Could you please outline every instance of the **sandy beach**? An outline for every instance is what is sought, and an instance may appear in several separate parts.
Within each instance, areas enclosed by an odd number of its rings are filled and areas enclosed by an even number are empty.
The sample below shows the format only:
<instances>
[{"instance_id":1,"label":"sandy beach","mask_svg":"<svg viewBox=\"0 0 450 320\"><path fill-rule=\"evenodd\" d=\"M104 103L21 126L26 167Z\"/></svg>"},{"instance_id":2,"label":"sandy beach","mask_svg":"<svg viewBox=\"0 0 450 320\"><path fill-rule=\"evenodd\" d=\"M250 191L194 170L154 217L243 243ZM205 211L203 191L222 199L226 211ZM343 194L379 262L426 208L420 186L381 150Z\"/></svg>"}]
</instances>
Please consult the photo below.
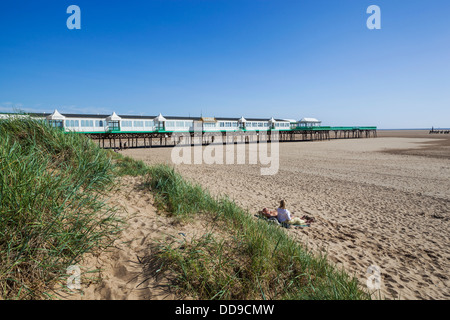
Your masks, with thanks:
<instances>
[{"instance_id":1,"label":"sandy beach","mask_svg":"<svg viewBox=\"0 0 450 320\"><path fill-rule=\"evenodd\" d=\"M285 199L291 212L296 216L311 215L317 220L309 228L289 229L291 233L310 250L327 252L329 260L353 274L365 285L369 276L368 269L371 265L379 266L381 273L381 297L391 299L450 299L450 243L449 239L450 223L450 135L430 135L424 131L402 131L378 131L378 138L284 143L279 144L279 169L276 175L262 176L259 164L179 164L175 168L186 178L199 183L215 195L226 195L254 215L263 207L276 208L280 199ZM163 163L173 165L171 158L172 148L125 149L121 153L150 164ZM159 229L155 226L151 234L157 234ZM135 223L144 223L137 216Z\"/></svg>"},{"instance_id":2,"label":"sandy beach","mask_svg":"<svg viewBox=\"0 0 450 320\"><path fill-rule=\"evenodd\" d=\"M282 315L268 310L270 300L290 300L297 316L303 316L302 300L450 300L450 45L450 1L216 1L132 1L105 3L99 1L39 2L2 1L0 44L0 300L158 300L171 319L175 316L207 316L205 300L218 300L220 315ZM276 312L290 313L283 301ZM177 300L175 309L160 300ZM196 304L186 313L184 306Z\"/></svg>"}]
</instances>

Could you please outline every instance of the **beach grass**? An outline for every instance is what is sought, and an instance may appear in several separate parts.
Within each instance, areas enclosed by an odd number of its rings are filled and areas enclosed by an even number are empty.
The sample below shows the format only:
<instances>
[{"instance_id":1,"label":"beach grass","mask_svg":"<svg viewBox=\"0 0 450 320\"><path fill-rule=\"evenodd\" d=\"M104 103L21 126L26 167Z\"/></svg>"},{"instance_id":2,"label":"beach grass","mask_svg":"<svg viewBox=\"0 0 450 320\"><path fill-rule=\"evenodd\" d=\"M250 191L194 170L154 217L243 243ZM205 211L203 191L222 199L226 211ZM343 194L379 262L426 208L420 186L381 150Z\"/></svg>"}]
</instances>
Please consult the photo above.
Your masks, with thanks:
<instances>
[{"instance_id":1,"label":"beach grass","mask_svg":"<svg viewBox=\"0 0 450 320\"><path fill-rule=\"evenodd\" d=\"M50 127L46 122L33 120L25 117L4 119L0 122L0 297L4 299L35 299L50 298L51 293L46 290L57 280L67 276L66 271L68 266L76 264L85 252L106 246L120 230L121 223L115 216L114 208L109 207L102 198L114 185L114 165L110 155L105 151L98 148L92 141L81 135L65 133L59 129Z\"/></svg>"},{"instance_id":2,"label":"beach grass","mask_svg":"<svg viewBox=\"0 0 450 320\"><path fill-rule=\"evenodd\" d=\"M157 205L182 220L199 219L213 221L215 232L207 231L202 235L192 239L177 239L168 243L161 243L156 253L162 267L178 275L177 287L188 295L201 299L321 299L353 300L370 299L370 295L360 286L358 280L328 263L326 256L313 254L290 236L286 229L257 218L225 197L215 198L199 186L187 181L172 168L166 165L158 165L151 168L147 184L154 194Z\"/></svg>"},{"instance_id":3,"label":"beach grass","mask_svg":"<svg viewBox=\"0 0 450 320\"><path fill-rule=\"evenodd\" d=\"M144 176L150 173L150 168L142 161L133 159L133 158L119 154L115 152L109 150L111 158L113 159L115 164L114 169L115 174L119 176Z\"/></svg>"}]
</instances>

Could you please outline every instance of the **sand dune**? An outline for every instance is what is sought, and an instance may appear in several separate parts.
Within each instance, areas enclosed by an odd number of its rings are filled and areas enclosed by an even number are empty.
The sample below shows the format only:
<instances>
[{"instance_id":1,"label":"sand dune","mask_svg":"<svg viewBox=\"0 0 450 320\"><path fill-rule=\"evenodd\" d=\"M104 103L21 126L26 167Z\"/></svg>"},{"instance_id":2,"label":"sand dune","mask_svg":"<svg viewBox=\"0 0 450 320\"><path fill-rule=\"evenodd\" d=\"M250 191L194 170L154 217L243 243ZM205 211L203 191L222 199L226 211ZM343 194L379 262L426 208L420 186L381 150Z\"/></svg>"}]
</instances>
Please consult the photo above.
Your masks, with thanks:
<instances>
[{"instance_id":1,"label":"sand dune","mask_svg":"<svg viewBox=\"0 0 450 320\"><path fill-rule=\"evenodd\" d=\"M260 176L260 165L178 165L177 169L185 177L201 184L215 194L226 194L252 214L264 207L276 207L280 199L286 199L290 210L296 215L309 214L318 220L312 227L291 230L292 235L313 250L327 252L330 260L358 277L364 285L368 277L367 269L373 264L381 268L381 296L392 299L450 299L450 249L448 236L450 229L450 157L436 157L402 154L399 150L422 150L433 146L434 142L426 136L419 138L391 137L368 139L286 143L280 144L280 167L278 173L272 176ZM151 164L160 163L171 164L171 148L127 149L123 153ZM147 234L143 231L142 238Z\"/></svg>"},{"instance_id":2,"label":"sand dune","mask_svg":"<svg viewBox=\"0 0 450 320\"><path fill-rule=\"evenodd\" d=\"M86 255L79 265L82 273L81 278L81 291L65 289L65 283L63 283L64 290L56 292L57 297L62 299L79 300L175 300L181 298L171 289L170 274L166 273L155 277L160 266L153 263L151 250L158 242L180 237L179 233L191 234L202 227L195 224L181 225L162 213L158 213L153 204L152 194L147 190L142 188L143 178L125 177L121 179L120 186L112 195L108 202L118 208L118 214L125 222L125 227L119 238L105 251L100 251L93 255ZM98 271L92 273L93 269ZM84 273L89 270L91 273Z\"/></svg>"}]
</instances>

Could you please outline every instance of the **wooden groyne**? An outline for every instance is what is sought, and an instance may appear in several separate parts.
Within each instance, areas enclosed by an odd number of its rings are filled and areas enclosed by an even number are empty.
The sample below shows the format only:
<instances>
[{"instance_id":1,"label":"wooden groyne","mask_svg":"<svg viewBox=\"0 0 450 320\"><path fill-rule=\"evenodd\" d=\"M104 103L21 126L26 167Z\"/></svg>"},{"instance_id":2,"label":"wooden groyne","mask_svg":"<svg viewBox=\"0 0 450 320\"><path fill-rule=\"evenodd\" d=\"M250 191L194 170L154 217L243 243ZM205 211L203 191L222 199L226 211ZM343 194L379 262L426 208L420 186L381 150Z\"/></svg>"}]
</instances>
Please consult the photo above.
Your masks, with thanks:
<instances>
[{"instance_id":1,"label":"wooden groyne","mask_svg":"<svg viewBox=\"0 0 450 320\"><path fill-rule=\"evenodd\" d=\"M429 132L429 134L450 134L450 129L436 129L432 128Z\"/></svg>"}]
</instances>

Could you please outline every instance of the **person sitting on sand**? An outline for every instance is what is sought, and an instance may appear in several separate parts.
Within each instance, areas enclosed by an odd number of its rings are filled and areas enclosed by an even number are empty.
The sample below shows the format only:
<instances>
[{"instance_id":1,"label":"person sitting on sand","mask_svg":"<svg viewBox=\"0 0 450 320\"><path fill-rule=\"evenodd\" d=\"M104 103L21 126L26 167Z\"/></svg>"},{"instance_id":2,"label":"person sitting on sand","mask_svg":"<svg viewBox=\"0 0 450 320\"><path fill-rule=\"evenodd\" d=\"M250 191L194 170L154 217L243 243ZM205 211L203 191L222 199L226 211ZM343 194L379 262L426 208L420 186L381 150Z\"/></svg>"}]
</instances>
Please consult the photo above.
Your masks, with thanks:
<instances>
[{"instance_id":1,"label":"person sitting on sand","mask_svg":"<svg viewBox=\"0 0 450 320\"><path fill-rule=\"evenodd\" d=\"M297 225L305 224L305 221L297 217L291 217L291 215L290 211L286 209L286 203L285 199L280 201L280 206L277 210L277 218L280 223L294 224Z\"/></svg>"},{"instance_id":2,"label":"person sitting on sand","mask_svg":"<svg viewBox=\"0 0 450 320\"><path fill-rule=\"evenodd\" d=\"M260 210L260 214L269 219L270 218L276 218L277 216L277 211L275 210L271 210L267 208L264 208L261 212Z\"/></svg>"}]
</instances>

